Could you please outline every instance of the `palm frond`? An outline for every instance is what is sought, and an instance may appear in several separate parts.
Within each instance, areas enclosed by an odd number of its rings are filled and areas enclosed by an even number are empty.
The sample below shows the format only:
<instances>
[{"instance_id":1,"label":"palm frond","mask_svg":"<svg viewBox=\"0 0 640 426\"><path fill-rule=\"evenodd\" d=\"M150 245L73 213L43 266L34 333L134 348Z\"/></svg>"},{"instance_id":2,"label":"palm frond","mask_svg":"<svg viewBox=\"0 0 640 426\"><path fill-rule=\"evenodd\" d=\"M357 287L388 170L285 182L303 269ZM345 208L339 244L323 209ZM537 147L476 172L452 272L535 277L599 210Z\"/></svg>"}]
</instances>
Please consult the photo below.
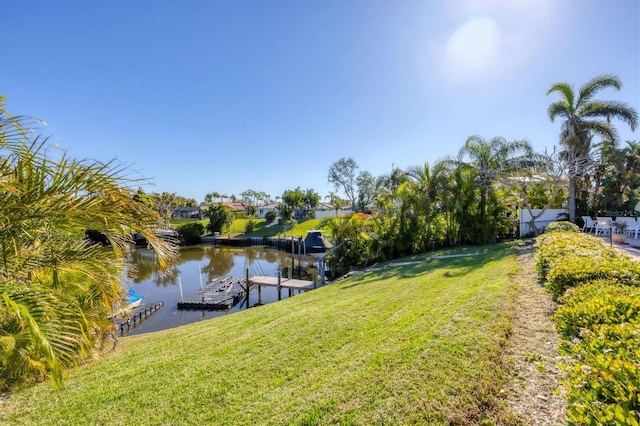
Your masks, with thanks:
<instances>
[{"instance_id":1,"label":"palm frond","mask_svg":"<svg viewBox=\"0 0 640 426\"><path fill-rule=\"evenodd\" d=\"M555 92L559 93L561 97L561 101L560 102L564 104L568 110L573 111L575 110L575 96L573 88L570 84L566 83L554 83L551 87L547 92L547 96Z\"/></svg>"},{"instance_id":2,"label":"palm frond","mask_svg":"<svg viewBox=\"0 0 640 426\"><path fill-rule=\"evenodd\" d=\"M604 117L608 120L615 118L620 120L629 125L632 131L636 130L638 123L638 114L635 110L624 102L616 101L604 101L600 100L596 101L584 103L581 116L587 118L600 118Z\"/></svg>"},{"instance_id":3,"label":"palm frond","mask_svg":"<svg viewBox=\"0 0 640 426\"><path fill-rule=\"evenodd\" d=\"M622 85L620 80L616 75L604 74L595 77L581 86L576 104L576 110L582 110L586 104L591 101L594 95L601 90L607 88L614 88L619 91Z\"/></svg>"}]
</instances>

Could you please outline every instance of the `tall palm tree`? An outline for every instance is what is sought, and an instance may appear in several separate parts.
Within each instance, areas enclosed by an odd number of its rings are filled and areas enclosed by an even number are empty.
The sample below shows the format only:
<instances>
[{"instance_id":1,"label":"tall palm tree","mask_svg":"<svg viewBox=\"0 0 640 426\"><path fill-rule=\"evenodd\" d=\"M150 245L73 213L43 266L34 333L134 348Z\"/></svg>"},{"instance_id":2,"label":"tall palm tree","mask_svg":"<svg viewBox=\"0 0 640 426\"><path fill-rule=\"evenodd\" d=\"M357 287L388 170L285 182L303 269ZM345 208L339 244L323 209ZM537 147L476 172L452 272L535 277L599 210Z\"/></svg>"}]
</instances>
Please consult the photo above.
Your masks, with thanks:
<instances>
[{"instance_id":1,"label":"tall palm tree","mask_svg":"<svg viewBox=\"0 0 640 426\"><path fill-rule=\"evenodd\" d=\"M491 232L495 224L495 217L491 217L490 211L496 206L491 201L495 199L494 186L500 176L521 168L523 162L530 161L533 156L532 146L525 140L508 141L501 137L495 137L488 141L479 136L470 136L460 150L456 161L472 170L476 178L476 183L480 192L480 197L478 211L478 218L481 235L480 242L487 243L492 240Z\"/></svg>"},{"instance_id":2,"label":"tall palm tree","mask_svg":"<svg viewBox=\"0 0 640 426\"><path fill-rule=\"evenodd\" d=\"M560 139L561 144L565 147L566 155L570 162L569 179L569 214L571 222L575 222L576 214L576 180L582 173L590 158L591 141L595 135L614 144L618 141L617 131L610 121L614 117L628 124L632 130L636 129L638 122L638 115L634 109L622 102L616 101L599 100L594 98L599 91L606 88L613 88L620 91L622 84L619 78L613 75L600 75L585 83L576 94L572 85L565 83L556 83L547 91L547 95L554 93L559 93L561 99L551 104L548 109L548 114L552 122L558 117L563 120L561 128Z\"/></svg>"},{"instance_id":3,"label":"tall palm tree","mask_svg":"<svg viewBox=\"0 0 640 426\"><path fill-rule=\"evenodd\" d=\"M424 220L424 224L423 243L426 250L432 248L434 244L433 237L433 232L435 219L438 213L437 207L440 200L438 192L438 187L445 171L444 163L439 162L432 166L427 163L421 166L417 166L409 168L406 174L411 180L411 187L413 187L416 194L417 207Z\"/></svg>"}]
</instances>

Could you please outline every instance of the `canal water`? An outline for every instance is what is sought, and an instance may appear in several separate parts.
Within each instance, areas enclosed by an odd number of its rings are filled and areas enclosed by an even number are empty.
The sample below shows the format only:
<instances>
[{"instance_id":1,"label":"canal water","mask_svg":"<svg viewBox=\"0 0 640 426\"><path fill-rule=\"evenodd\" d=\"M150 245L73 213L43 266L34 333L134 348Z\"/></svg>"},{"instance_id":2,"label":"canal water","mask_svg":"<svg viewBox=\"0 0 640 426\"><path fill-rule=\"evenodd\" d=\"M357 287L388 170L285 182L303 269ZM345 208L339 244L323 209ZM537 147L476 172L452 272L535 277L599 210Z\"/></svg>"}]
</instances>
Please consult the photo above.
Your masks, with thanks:
<instances>
[{"instance_id":1,"label":"canal water","mask_svg":"<svg viewBox=\"0 0 640 426\"><path fill-rule=\"evenodd\" d=\"M144 248L137 248L130 253L130 259L133 266L125 280L126 289L134 288L136 294L143 296L143 304L163 301L164 306L127 333L131 335L166 329L234 313L258 303L258 293L257 288L250 291L248 303L246 298L228 311L209 311L177 310L177 304L182 294L186 296L192 294L214 279L225 276L244 277L248 268L251 275L277 276L278 269L283 270L283 276L287 275L290 268L294 265L294 277L297 278L298 263L302 265L304 279L312 279L304 276L305 266L311 266L309 272L315 276L314 262L315 258L311 256L303 256L261 247L250 247L238 248L200 245L196 246L181 247L178 258L168 273L160 274L157 268L157 259L152 251ZM262 304L270 303L278 301L277 288L262 286L261 299ZM288 290L281 290L281 299L288 298Z\"/></svg>"}]
</instances>

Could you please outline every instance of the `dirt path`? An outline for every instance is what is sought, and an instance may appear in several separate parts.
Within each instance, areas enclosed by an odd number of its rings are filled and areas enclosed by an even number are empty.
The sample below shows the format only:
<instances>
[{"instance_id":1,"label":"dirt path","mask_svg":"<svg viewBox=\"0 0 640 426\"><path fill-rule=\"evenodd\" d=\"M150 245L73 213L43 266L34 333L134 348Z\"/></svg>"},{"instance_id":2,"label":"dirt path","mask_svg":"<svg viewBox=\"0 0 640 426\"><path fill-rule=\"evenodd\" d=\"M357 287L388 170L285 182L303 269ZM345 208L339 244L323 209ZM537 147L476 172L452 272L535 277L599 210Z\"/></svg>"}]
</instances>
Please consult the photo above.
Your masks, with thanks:
<instances>
[{"instance_id":1,"label":"dirt path","mask_svg":"<svg viewBox=\"0 0 640 426\"><path fill-rule=\"evenodd\" d=\"M509 408L525 425L564 425L565 402L559 389L561 372L557 366L560 360L557 353L558 337L550 316L555 309L555 305L550 296L538 283L534 267L534 253L530 250L520 255L521 273L515 278L520 288L516 302L517 308L511 344L507 349L506 358L512 363L513 369L507 385L503 392Z\"/></svg>"}]
</instances>

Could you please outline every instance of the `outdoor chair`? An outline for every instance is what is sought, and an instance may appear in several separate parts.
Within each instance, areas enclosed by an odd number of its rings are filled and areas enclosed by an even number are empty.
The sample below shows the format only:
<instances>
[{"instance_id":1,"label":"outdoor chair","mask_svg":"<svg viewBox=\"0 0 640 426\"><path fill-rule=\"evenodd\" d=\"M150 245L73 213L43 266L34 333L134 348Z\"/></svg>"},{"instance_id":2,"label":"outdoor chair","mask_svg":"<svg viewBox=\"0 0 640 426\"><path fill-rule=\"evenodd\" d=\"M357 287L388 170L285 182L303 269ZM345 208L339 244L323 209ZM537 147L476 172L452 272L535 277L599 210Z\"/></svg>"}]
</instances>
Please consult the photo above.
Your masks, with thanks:
<instances>
[{"instance_id":1,"label":"outdoor chair","mask_svg":"<svg viewBox=\"0 0 640 426\"><path fill-rule=\"evenodd\" d=\"M635 228L637 224L636 218L632 217L617 217L615 221L617 223L621 223L625 225L625 228L620 230L620 233L626 233L628 229Z\"/></svg>"},{"instance_id":2,"label":"outdoor chair","mask_svg":"<svg viewBox=\"0 0 640 426\"><path fill-rule=\"evenodd\" d=\"M596 221L589 216L582 216L582 217L584 224L582 228L582 232L585 232L587 229L589 233L594 232L597 224Z\"/></svg>"},{"instance_id":3,"label":"outdoor chair","mask_svg":"<svg viewBox=\"0 0 640 426\"><path fill-rule=\"evenodd\" d=\"M597 217L596 220L595 234L596 236L603 235L609 235L611 231L611 227L612 219L611 217Z\"/></svg>"},{"instance_id":4,"label":"outdoor chair","mask_svg":"<svg viewBox=\"0 0 640 426\"><path fill-rule=\"evenodd\" d=\"M628 226L626 231L628 239L629 238L630 238L637 239L640 229L640 222L636 221L636 224L632 226Z\"/></svg>"}]
</instances>

